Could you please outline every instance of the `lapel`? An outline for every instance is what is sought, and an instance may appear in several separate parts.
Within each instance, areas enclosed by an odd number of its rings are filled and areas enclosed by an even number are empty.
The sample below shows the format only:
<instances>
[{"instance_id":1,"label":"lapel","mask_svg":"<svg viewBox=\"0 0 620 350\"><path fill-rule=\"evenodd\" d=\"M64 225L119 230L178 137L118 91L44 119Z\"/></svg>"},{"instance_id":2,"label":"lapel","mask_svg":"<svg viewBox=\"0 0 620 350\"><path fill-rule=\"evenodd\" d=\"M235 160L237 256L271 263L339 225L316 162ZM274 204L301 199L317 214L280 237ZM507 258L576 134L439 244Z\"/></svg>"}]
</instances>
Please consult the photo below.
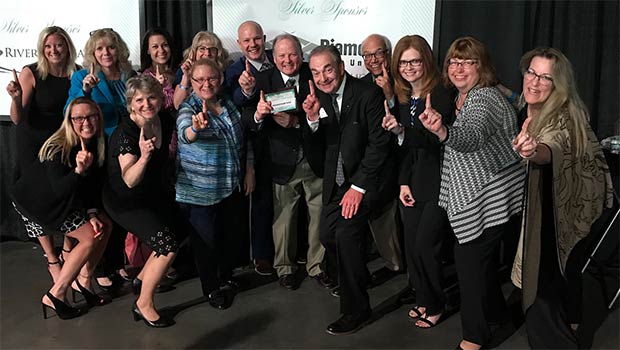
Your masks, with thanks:
<instances>
[{"instance_id":1,"label":"lapel","mask_svg":"<svg viewBox=\"0 0 620 350\"><path fill-rule=\"evenodd\" d=\"M355 83L353 81L353 77L347 73L347 78L346 83L344 89L341 107L340 120L339 127L341 132L343 130L344 126L349 118L350 117L349 112L351 108L351 105L353 97L354 89L350 86Z\"/></svg>"},{"instance_id":2,"label":"lapel","mask_svg":"<svg viewBox=\"0 0 620 350\"><path fill-rule=\"evenodd\" d=\"M270 82L271 86L271 91L277 91L282 89L285 87L285 83L280 72L276 67L272 71L271 80Z\"/></svg>"},{"instance_id":3,"label":"lapel","mask_svg":"<svg viewBox=\"0 0 620 350\"><path fill-rule=\"evenodd\" d=\"M100 94L108 101L106 102L113 103L114 99L103 72L99 71L97 75L100 80L99 84L93 88L99 90Z\"/></svg>"}]
</instances>

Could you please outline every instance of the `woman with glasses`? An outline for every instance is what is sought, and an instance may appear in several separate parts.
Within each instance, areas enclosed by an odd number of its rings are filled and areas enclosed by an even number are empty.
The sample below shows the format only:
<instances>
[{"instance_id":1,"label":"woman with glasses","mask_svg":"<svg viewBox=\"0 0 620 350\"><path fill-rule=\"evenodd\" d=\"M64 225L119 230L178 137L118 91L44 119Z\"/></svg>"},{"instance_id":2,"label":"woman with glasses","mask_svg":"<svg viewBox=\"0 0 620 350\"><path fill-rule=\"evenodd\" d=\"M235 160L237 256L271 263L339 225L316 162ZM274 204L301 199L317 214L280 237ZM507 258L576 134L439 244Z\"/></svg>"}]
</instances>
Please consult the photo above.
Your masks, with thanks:
<instances>
[{"instance_id":1,"label":"woman with glasses","mask_svg":"<svg viewBox=\"0 0 620 350\"><path fill-rule=\"evenodd\" d=\"M191 93L192 85L188 73L194 62L204 58L208 58L215 61L220 70L224 71L231 62L229 58L229 53L223 46L221 40L214 32L201 31L196 33L192 41L192 45L189 49L188 55L177 71L175 82L176 86L174 94L174 106L178 109L180 105Z\"/></svg>"},{"instance_id":2,"label":"woman with glasses","mask_svg":"<svg viewBox=\"0 0 620 350\"><path fill-rule=\"evenodd\" d=\"M88 307L106 304L110 300L95 294L92 290L91 282L93 271L102 255L111 231L111 221L102 209L100 198L103 179L103 166L105 155L105 139L102 128L102 121L100 109L93 101L85 98L78 98L70 103L60 128L49 138L45 141L38 154L38 160L31 164L13 187L13 198L15 207L21 215L29 235L37 237L52 232L60 232L78 242L70 254L66 256L60 271L51 288L42 298L43 315L46 319L48 310L54 310L60 319L69 319L82 315L87 309L70 306L64 298L70 287L82 294Z\"/></svg>"},{"instance_id":3,"label":"woman with glasses","mask_svg":"<svg viewBox=\"0 0 620 350\"><path fill-rule=\"evenodd\" d=\"M134 320L143 320L148 327L167 327L175 324L171 318L158 312L154 305L154 295L156 287L172 262L178 248L176 237L174 197L170 188L166 170L169 162L168 151L172 126L172 120L168 118L160 118L159 113L164 102L164 96L160 83L148 74L128 79L126 96L129 115L123 118L110 138L108 157L108 178L103 191L103 202L111 217L127 231L131 232L150 247L153 251L137 277L141 289L132 309Z\"/></svg>"},{"instance_id":4,"label":"woman with glasses","mask_svg":"<svg viewBox=\"0 0 620 350\"><path fill-rule=\"evenodd\" d=\"M531 348L577 348L577 343L573 333L580 322L581 300L581 268L584 262L578 263L579 249L588 238L592 224L601 214L605 207L611 207L612 195L610 173L598 141L589 124L588 112L577 91L571 64L564 54L553 48L538 48L528 52L521 58L520 67L523 73L523 91L519 101L520 113L525 121L521 132L513 141L515 150L527 161L528 174L526 203L519 250L514 264L512 277L514 284L523 289L523 308L526 313L526 327Z\"/></svg>"},{"instance_id":5,"label":"woman with glasses","mask_svg":"<svg viewBox=\"0 0 620 350\"><path fill-rule=\"evenodd\" d=\"M224 78L220 66L216 61L204 58L193 63L187 73L192 85L193 92L180 106L177 122L177 131L179 136L177 180L176 185L176 201L180 203L182 213L189 224L190 243L193 248L203 294L210 297L210 304L214 307L222 309L229 307L236 287L232 279L234 264L239 255L246 253L245 249L239 247L242 235L247 235L247 217L248 207L241 187L245 169L244 133L240 113L228 95L221 91Z\"/></svg>"},{"instance_id":6,"label":"woman with glasses","mask_svg":"<svg viewBox=\"0 0 620 350\"><path fill-rule=\"evenodd\" d=\"M401 38L395 46L391 71L394 72L395 90L399 102L400 124L389 114L384 121L384 127L405 140L400 150L400 169L399 174L401 210L401 217L403 221L406 253L410 287L415 289L417 305L409 311L409 316L416 320L415 326L421 328L429 328L436 325L445 310L446 299L443 292L442 263L441 251L445 239L450 230L445 211L437 205L439 195L441 152L442 146L435 135L425 129L419 118L425 109L428 97L432 102L432 107L444 116L445 125L451 125L453 117L453 93L441 84L439 71L431 49L425 39L418 35L411 35Z\"/></svg>"},{"instance_id":7,"label":"woman with glasses","mask_svg":"<svg viewBox=\"0 0 620 350\"><path fill-rule=\"evenodd\" d=\"M491 337L490 323L502 323L507 319L508 313L498 278L495 254L501 240L508 227L509 218L521 210L525 173L518 154L512 148L512 141L517 134L517 123L514 109L495 87L497 81L494 68L484 45L472 37L464 37L454 40L446 54L443 70L444 81L457 90L455 111L456 117L453 125L446 125L441 114L428 103L420 118L424 126L436 135L445 148L442 166L439 205L447 211L448 218L457 241L454 247L455 261L461 299L461 318L463 338L458 347L466 350L477 349L488 344Z\"/></svg>"},{"instance_id":8,"label":"woman with glasses","mask_svg":"<svg viewBox=\"0 0 620 350\"><path fill-rule=\"evenodd\" d=\"M82 96L89 97L99 105L104 117L104 130L107 136L111 135L118 124L121 117L126 114L125 93L125 82L137 73L132 70L129 60L129 50L125 42L117 32L110 28L105 28L92 31L84 49L84 69L75 72L72 76L67 105L74 99Z\"/></svg>"},{"instance_id":9,"label":"woman with glasses","mask_svg":"<svg viewBox=\"0 0 620 350\"><path fill-rule=\"evenodd\" d=\"M7 91L11 99L10 116L12 121L16 126L17 154L17 164L14 176L15 180L19 179L23 173L31 164L37 160L37 155L44 142L56 131L63 121L63 108L68 95L71 74L81 68L75 64L76 50L70 37L63 28L54 26L43 28L39 36L37 47L39 53L37 62L24 67L19 75L15 74L12 81L7 85ZM61 258L55 251L52 235L37 236L47 259L48 270L54 282L58 278L61 268ZM69 240L65 240L65 249L70 250Z\"/></svg>"}]
</instances>

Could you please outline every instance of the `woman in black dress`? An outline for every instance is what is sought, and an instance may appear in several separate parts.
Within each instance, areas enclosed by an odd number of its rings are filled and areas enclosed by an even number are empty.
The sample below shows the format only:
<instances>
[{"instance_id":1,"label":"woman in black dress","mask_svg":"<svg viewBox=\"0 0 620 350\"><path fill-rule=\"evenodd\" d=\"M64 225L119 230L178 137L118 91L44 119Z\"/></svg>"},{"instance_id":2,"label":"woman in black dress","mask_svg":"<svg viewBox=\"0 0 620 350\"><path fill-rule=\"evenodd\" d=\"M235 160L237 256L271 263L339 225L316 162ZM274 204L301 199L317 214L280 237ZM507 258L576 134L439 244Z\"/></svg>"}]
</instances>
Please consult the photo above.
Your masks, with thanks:
<instances>
[{"instance_id":1,"label":"woman in black dress","mask_svg":"<svg viewBox=\"0 0 620 350\"><path fill-rule=\"evenodd\" d=\"M14 175L16 181L27 167L37 159L37 154L43 144L60 126L63 120L63 108L67 99L71 74L81 68L75 64L76 50L71 39L64 29L54 26L43 28L39 36L37 47L39 53L37 62L24 67L18 77L14 71L14 79L7 85L7 91L12 101L10 109L10 117L16 127L17 143L17 167ZM52 235L38 235L34 236L29 234L30 238L38 238L47 259L48 270L54 282L59 275L61 268L61 260L55 251ZM69 241L65 240L65 251L70 251Z\"/></svg>"},{"instance_id":2,"label":"woman in black dress","mask_svg":"<svg viewBox=\"0 0 620 350\"><path fill-rule=\"evenodd\" d=\"M72 253L68 255L54 284L42 299L43 312L46 319L48 309L55 310L60 319L69 319L83 314L85 309L71 307L64 300L67 291L73 281L86 300L88 306L102 305L110 301L93 293L91 283L93 271L102 254L110 234L111 221L101 209L100 193L102 185L105 141L101 111L93 101L82 97L73 101L68 107L65 118L60 128L43 145L39 153L39 160L28 166L14 186L12 196L15 207L22 216L29 235L37 236L58 231L78 241Z\"/></svg>"},{"instance_id":3,"label":"woman in black dress","mask_svg":"<svg viewBox=\"0 0 620 350\"><path fill-rule=\"evenodd\" d=\"M137 278L141 281L141 292L132 309L135 321L142 319L149 327L166 327L175 324L173 320L159 314L154 306L154 293L157 285L172 262L178 247L173 225L174 199L167 176L168 148L172 127L170 118L159 118L159 112L164 100L161 85L150 75L142 75L128 80L126 94L129 116L122 119L109 140L108 176L103 195L104 206L112 218L126 230L132 232L142 241L149 245L153 251Z\"/></svg>"}]
</instances>

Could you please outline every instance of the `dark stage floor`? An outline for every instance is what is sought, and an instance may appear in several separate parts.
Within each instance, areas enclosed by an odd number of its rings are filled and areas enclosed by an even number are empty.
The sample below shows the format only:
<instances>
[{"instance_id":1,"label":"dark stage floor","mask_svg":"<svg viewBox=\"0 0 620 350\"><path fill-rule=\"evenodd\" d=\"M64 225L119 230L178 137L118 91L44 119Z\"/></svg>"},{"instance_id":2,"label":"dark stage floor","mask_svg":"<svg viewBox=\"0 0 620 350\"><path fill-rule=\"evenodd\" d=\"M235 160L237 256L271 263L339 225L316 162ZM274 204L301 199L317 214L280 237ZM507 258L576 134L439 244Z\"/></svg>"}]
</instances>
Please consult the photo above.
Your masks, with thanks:
<instances>
[{"instance_id":1,"label":"dark stage floor","mask_svg":"<svg viewBox=\"0 0 620 350\"><path fill-rule=\"evenodd\" d=\"M285 290L272 278L258 277L252 270L240 271L238 277L247 288L236 297L233 306L227 310L216 310L200 298L200 286L197 278L180 282L174 291L157 295L157 305L175 315L176 325L166 329L152 329L132 319L130 311L135 296L127 293L115 299L111 304L92 309L85 315L76 319L64 321L56 317L46 320L42 318L40 299L50 284L40 247L32 243L16 242L0 243L1 262L0 309L0 348L133 348L150 349L154 348L313 349L453 349L461 338L459 313L453 315L431 330L416 329L407 316L408 305L398 305L397 295L406 285L406 275L400 275L369 291L375 320L356 333L348 336L332 336L325 332L326 325L338 317L339 301L307 277L296 291ZM584 281L585 291L584 322L582 332L587 342L591 341L593 349L619 349L619 316L617 307L608 314L603 304L600 284L589 275ZM527 349L528 345L524 327L507 325L498 331L499 344L496 349ZM513 287L508 284L504 285L506 296L511 293ZM381 263L373 260L370 267L377 268ZM617 282L611 282L609 288L613 289Z\"/></svg>"}]
</instances>

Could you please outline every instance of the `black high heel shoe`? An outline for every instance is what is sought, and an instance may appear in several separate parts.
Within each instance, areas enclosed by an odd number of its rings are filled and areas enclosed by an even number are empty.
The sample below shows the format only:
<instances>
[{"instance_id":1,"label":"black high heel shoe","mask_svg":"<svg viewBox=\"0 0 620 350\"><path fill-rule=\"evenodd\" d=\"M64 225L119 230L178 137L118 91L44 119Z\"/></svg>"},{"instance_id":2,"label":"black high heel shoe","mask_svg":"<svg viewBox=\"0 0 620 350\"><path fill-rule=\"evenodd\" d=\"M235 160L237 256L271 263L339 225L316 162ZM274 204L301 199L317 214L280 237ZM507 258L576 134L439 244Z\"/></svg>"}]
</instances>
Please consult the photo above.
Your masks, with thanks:
<instances>
[{"instance_id":1,"label":"black high heel shoe","mask_svg":"<svg viewBox=\"0 0 620 350\"><path fill-rule=\"evenodd\" d=\"M54 310L57 316L61 319L65 320L74 318L83 315L87 310L70 306L63 301L55 297L48 291L46 295L52 303L53 307L46 304L42 302L42 310L44 319L48 319L47 310L49 309Z\"/></svg>"},{"instance_id":2,"label":"black high heel shoe","mask_svg":"<svg viewBox=\"0 0 620 350\"><path fill-rule=\"evenodd\" d=\"M107 304L111 301L111 297L104 295L103 296L92 292L85 287L80 284L76 278L75 282L77 285L79 290L72 289L73 297L73 301L76 302L76 293L81 294L87 303L88 307L101 306Z\"/></svg>"},{"instance_id":3,"label":"black high heel shoe","mask_svg":"<svg viewBox=\"0 0 620 350\"><path fill-rule=\"evenodd\" d=\"M137 305L137 301L133 303L132 312L134 321L143 320L146 325L150 327L157 328L162 328L171 326L175 324L174 320L160 316L160 318L154 321L147 320L142 314Z\"/></svg>"}]
</instances>

